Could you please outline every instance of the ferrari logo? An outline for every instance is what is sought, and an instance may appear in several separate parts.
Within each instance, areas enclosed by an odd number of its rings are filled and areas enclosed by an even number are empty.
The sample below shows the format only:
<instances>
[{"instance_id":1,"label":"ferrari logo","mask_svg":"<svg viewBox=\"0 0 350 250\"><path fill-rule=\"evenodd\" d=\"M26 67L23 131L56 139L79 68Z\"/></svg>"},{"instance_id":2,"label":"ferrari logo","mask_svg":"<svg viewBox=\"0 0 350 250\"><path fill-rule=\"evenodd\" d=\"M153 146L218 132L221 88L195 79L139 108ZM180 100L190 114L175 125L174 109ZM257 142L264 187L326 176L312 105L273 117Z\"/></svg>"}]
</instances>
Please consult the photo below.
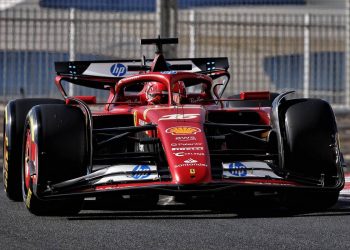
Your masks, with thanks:
<instances>
[{"instance_id":1,"label":"ferrari logo","mask_svg":"<svg viewBox=\"0 0 350 250\"><path fill-rule=\"evenodd\" d=\"M191 168L190 170L190 174L191 176L195 175L196 172L195 169Z\"/></svg>"}]
</instances>

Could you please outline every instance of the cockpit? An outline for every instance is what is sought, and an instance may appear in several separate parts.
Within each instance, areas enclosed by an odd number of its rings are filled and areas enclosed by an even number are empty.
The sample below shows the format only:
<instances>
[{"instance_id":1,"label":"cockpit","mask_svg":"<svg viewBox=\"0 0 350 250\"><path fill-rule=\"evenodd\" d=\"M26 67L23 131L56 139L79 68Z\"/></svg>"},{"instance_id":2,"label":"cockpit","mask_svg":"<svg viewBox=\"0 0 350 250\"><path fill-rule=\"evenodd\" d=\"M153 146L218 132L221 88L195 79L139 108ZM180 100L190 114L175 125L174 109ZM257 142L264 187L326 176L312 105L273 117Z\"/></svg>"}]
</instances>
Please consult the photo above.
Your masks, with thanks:
<instances>
[{"instance_id":1,"label":"cockpit","mask_svg":"<svg viewBox=\"0 0 350 250\"><path fill-rule=\"evenodd\" d=\"M136 81L122 86L118 91L114 100L115 103L133 103L143 105L157 105L168 104L172 105L193 104L207 104L214 101L213 93L211 91L211 82L206 80L200 81L200 79L186 78L168 83L161 81Z\"/></svg>"}]
</instances>

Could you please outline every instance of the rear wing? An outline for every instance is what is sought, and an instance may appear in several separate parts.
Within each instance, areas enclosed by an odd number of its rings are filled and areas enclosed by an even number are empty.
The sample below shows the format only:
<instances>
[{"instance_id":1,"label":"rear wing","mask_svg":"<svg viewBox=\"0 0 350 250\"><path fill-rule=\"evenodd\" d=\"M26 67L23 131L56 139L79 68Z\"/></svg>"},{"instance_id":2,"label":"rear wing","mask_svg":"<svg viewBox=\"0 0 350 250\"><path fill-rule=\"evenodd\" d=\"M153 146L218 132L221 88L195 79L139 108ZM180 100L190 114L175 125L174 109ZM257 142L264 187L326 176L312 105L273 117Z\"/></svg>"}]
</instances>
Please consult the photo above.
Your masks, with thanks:
<instances>
[{"instance_id":1,"label":"rear wing","mask_svg":"<svg viewBox=\"0 0 350 250\"><path fill-rule=\"evenodd\" d=\"M140 71L146 71L150 69L154 60L146 59L143 66L140 60L119 60L97 61L82 61L60 62L55 62L55 69L58 75L76 77L91 77L112 78L114 82L116 82L125 77L140 74ZM209 74L218 70L223 70L227 71L229 67L228 58L224 57L220 57L216 58L183 58L166 60L169 70L191 72Z\"/></svg>"}]
</instances>

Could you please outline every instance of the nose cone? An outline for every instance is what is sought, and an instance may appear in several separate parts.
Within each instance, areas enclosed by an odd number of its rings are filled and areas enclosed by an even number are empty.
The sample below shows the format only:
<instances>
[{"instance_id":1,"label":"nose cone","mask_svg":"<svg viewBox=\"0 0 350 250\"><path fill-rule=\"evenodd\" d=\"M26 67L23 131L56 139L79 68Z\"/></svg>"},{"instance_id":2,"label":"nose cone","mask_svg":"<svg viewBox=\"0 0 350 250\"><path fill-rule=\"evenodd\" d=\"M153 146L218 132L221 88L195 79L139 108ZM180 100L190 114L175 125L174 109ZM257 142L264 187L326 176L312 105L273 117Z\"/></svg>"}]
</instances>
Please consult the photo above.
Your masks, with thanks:
<instances>
[{"instance_id":1,"label":"nose cone","mask_svg":"<svg viewBox=\"0 0 350 250\"><path fill-rule=\"evenodd\" d=\"M209 154L205 134L203 128L203 124L206 111L201 108L183 108L180 113L177 109L175 115L172 110L163 111L165 110L159 110L157 114L153 113L153 116L158 115L158 134L162 144L173 180L177 184L196 184L209 182L211 180L210 161Z\"/></svg>"},{"instance_id":2,"label":"nose cone","mask_svg":"<svg viewBox=\"0 0 350 250\"><path fill-rule=\"evenodd\" d=\"M202 125L199 123L190 123L188 122L184 123L180 122L175 125L165 122L161 122L159 125L159 131L163 131L160 136L168 162L170 171L173 177L173 180L178 184L195 184L207 182L210 180L210 162L206 140Z\"/></svg>"}]
</instances>

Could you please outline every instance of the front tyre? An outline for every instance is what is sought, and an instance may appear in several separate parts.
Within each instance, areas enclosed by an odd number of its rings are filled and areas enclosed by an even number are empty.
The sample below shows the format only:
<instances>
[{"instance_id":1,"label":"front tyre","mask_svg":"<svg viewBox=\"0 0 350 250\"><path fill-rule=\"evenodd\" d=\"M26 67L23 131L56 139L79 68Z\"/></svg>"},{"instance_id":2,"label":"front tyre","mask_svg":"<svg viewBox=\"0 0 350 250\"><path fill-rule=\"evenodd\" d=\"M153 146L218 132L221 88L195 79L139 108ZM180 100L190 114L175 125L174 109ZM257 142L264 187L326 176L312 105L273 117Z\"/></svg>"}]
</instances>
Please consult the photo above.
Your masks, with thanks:
<instances>
[{"instance_id":1,"label":"front tyre","mask_svg":"<svg viewBox=\"0 0 350 250\"><path fill-rule=\"evenodd\" d=\"M25 127L22 166L22 192L25 205L30 212L36 215L72 215L78 213L82 207L83 199L81 198L54 200L49 200L42 197L43 192L52 184L79 177L86 174L86 161L87 157L86 144L86 132L84 115L80 109L76 107L63 105L41 105L33 108L29 113L26 120Z\"/></svg>"},{"instance_id":2,"label":"front tyre","mask_svg":"<svg viewBox=\"0 0 350 250\"><path fill-rule=\"evenodd\" d=\"M5 192L9 199L15 201L22 201L21 178L21 164L24 126L25 120L28 112L33 106L41 104L64 104L64 100L41 98L33 98L31 99L20 99L9 102L5 108L3 134L3 154L4 158L3 167L3 179Z\"/></svg>"},{"instance_id":3,"label":"front tyre","mask_svg":"<svg viewBox=\"0 0 350 250\"><path fill-rule=\"evenodd\" d=\"M343 174L341 168L341 154L339 149L337 125L333 111L330 105L325 101L318 99L294 99L287 101L281 105L284 112L283 118L284 136L283 145L284 169L289 175L298 177L306 180L315 182L315 185L334 188L334 191L327 191L323 190L317 191L311 191L305 190L301 191L295 190L288 191L283 194L286 205L291 208L320 209L325 209L334 205L338 200L340 184Z\"/></svg>"}]
</instances>

